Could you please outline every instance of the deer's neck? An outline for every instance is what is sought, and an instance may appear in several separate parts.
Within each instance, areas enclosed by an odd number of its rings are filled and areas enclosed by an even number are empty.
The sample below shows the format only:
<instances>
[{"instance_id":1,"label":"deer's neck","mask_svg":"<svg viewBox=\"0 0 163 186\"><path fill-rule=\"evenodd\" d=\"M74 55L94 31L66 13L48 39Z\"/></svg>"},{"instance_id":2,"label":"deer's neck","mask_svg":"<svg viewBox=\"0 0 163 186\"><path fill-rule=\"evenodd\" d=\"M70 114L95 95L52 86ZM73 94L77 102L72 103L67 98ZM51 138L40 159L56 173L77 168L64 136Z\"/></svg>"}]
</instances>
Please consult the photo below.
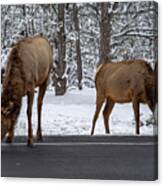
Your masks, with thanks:
<instances>
[{"instance_id":1,"label":"deer's neck","mask_svg":"<svg viewBox=\"0 0 163 186\"><path fill-rule=\"evenodd\" d=\"M24 96L25 88L25 84L24 80L22 76L22 73L18 70L16 69L12 71L6 78L4 84L3 90L6 96L8 96L13 100L21 100L22 96Z\"/></svg>"}]
</instances>

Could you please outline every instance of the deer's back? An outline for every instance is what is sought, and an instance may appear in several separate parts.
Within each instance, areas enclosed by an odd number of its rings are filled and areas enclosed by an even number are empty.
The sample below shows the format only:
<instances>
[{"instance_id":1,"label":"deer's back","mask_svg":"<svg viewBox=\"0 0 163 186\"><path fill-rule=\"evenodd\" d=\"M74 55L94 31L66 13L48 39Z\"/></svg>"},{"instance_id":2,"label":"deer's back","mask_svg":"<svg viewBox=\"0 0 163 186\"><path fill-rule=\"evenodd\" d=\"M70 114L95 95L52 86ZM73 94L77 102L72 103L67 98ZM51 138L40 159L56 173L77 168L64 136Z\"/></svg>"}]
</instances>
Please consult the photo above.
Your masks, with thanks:
<instances>
[{"instance_id":1,"label":"deer's back","mask_svg":"<svg viewBox=\"0 0 163 186\"><path fill-rule=\"evenodd\" d=\"M97 74L96 75L96 80L95 78L97 91L98 91L106 97L110 97L111 98L117 102L129 102L132 100L134 93L135 95L139 95L142 102L145 102L146 98L146 92L145 88L146 84L146 78L152 76L152 70L148 64L144 61L140 60L141 61L133 61L114 63L109 63L102 65Z\"/></svg>"}]
</instances>

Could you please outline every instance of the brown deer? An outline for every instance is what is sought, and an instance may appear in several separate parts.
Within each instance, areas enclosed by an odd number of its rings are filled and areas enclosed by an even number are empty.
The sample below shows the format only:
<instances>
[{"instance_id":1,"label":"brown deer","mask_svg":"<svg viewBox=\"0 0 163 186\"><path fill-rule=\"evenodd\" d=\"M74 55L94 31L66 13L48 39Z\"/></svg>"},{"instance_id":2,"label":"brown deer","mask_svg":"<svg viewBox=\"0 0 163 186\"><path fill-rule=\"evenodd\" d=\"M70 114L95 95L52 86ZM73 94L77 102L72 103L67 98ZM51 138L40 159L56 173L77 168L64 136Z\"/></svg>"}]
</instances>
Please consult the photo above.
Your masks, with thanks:
<instances>
[{"instance_id":1,"label":"brown deer","mask_svg":"<svg viewBox=\"0 0 163 186\"><path fill-rule=\"evenodd\" d=\"M37 37L26 38L18 42L17 44L13 45L7 63L6 73L3 85L3 90L1 100L1 139L3 139L8 132L8 136L6 142L12 142L14 134L14 127L21 109L21 102L23 96L27 95L27 106L28 128L28 145L32 147L33 141L32 123L31 121L33 100L34 96L35 87L39 87L38 102L38 118L37 139L42 141L41 120L41 115L43 98L45 94L46 89L49 75L52 64L52 49L47 39L42 37L36 36Z\"/></svg>"},{"instance_id":2,"label":"brown deer","mask_svg":"<svg viewBox=\"0 0 163 186\"><path fill-rule=\"evenodd\" d=\"M111 113L115 103L123 103L132 102L136 123L136 134L139 134L139 107L140 103L144 103L148 105L153 113L155 107L154 92L154 73L152 69L148 63L142 60L131 60L129 61L124 61L116 63L106 61L102 64L101 64L97 70L95 79L96 93L96 109L93 120L92 126L91 135L93 135L95 127L95 123L96 123L99 113L104 102L106 101L105 108L104 106L103 114L105 129L106 133L110 133L109 124L109 117Z\"/></svg>"}]
</instances>

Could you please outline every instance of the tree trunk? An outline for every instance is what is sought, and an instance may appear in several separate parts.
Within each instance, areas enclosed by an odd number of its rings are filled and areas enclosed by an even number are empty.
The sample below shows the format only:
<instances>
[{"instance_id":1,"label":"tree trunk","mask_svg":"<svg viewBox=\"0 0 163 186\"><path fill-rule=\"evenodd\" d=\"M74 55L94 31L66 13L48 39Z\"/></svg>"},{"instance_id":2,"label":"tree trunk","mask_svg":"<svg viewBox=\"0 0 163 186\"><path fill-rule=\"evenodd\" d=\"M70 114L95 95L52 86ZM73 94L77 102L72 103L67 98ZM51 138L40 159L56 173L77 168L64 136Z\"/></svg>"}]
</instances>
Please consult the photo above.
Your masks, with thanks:
<instances>
[{"instance_id":1,"label":"tree trunk","mask_svg":"<svg viewBox=\"0 0 163 186\"><path fill-rule=\"evenodd\" d=\"M7 34L7 28L8 20L5 20L4 29L4 38L6 38Z\"/></svg>"},{"instance_id":2,"label":"tree trunk","mask_svg":"<svg viewBox=\"0 0 163 186\"><path fill-rule=\"evenodd\" d=\"M74 2L73 6L73 10L74 16L73 14L74 22L75 30L77 34L76 43L76 53L77 67L77 71L78 87L80 91L82 88L82 64L81 55L80 40L80 31L79 24L78 13L78 9L76 4Z\"/></svg>"},{"instance_id":3,"label":"tree trunk","mask_svg":"<svg viewBox=\"0 0 163 186\"><path fill-rule=\"evenodd\" d=\"M32 35L36 34L35 33L35 26L34 17L35 9L34 11L34 6L32 4L32 18L31 25Z\"/></svg>"},{"instance_id":4,"label":"tree trunk","mask_svg":"<svg viewBox=\"0 0 163 186\"><path fill-rule=\"evenodd\" d=\"M56 95L64 95L66 91L67 78L65 77L64 76L65 71L66 67L65 57L66 53L66 44L65 39L66 41L65 32L65 23L64 18L65 12L64 14L65 7L64 9L64 4L58 4L58 25L59 29L58 34L58 58L55 69L54 68L54 73L56 73L55 78L53 79L55 79L54 83L55 87L55 91Z\"/></svg>"},{"instance_id":5,"label":"tree trunk","mask_svg":"<svg viewBox=\"0 0 163 186\"><path fill-rule=\"evenodd\" d=\"M25 32L22 34L26 37L28 37L28 31L27 22L25 21L25 28L23 32ZM27 20L26 19L26 5L23 5L23 12L24 20Z\"/></svg>"},{"instance_id":6,"label":"tree trunk","mask_svg":"<svg viewBox=\"0 0 163 186\"><path fill-rule=\"evenodd\" d=\"M101 13L100 28L100 62L98 63L101 63L105 61L105 60L109 58L110 60L110 22L108 14L108 10L109 4L108 2L105 2L100 4Z\"/></svg>"}]
</instances>

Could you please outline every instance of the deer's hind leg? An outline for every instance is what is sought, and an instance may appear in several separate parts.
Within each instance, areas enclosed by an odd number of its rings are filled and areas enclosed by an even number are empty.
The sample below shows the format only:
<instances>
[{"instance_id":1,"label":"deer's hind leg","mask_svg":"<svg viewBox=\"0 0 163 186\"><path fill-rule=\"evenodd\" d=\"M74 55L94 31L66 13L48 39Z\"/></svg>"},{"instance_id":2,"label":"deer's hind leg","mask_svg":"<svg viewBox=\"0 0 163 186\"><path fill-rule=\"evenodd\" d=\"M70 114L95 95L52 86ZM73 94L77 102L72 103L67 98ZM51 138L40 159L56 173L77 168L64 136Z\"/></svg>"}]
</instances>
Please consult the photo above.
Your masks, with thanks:
<instances>
[{"instance_id":1,"label":"deer's hind leg","mask_svg":"<svg viewBox=\"0 0 163 186\"><path fill-rule=\"evenodd\" d=\"M95 125L99 114L102 106L105 100L106 99L102 96L98 96L98 95L97 93L96 102L96 109L93 119L92 126L91 135L95 134L94 133Z\"/></svg>"},{"instance_id":2,"label":"deer's hind leg","mask_svg":"<svg viewBox=\"0 0 163 186\"><path fill-rule=\"evenodd\" d=\"M41 121L41 117L42 109L43 97L44 97L47 85L47 79L39 88L39 92L37 105L38 113L38 121L37 136L37 140L43 141L42 140L42 136Z\"/></svg>"},{"instance_id":3,"label":"deer's hind leg","mask_svg":"<svg viewBox=\"0 0 163 186\"><path fill-rule=\"evenodd\" d=\"M107 99L104 110L103 111L104 123L105 127L105 131L106 133L110 133L109 122L109 117L111 113L115 103L111 100L108 98Z\"/></svg>"},{"instance_id":4,"label":"deer's hind leg","mask_svg":"<svg viewBox=\"0 0 163 186\"><path fill-rule=\"evenodd\" d=\"M136 134L140 134L140 128L139 130L140 124L139 125L140 121L139 123L140 118L139 109L140 105L139 101L135 98L133 100L133 106L135 118L136 124Z\"/></svg>"}]
</instances>

